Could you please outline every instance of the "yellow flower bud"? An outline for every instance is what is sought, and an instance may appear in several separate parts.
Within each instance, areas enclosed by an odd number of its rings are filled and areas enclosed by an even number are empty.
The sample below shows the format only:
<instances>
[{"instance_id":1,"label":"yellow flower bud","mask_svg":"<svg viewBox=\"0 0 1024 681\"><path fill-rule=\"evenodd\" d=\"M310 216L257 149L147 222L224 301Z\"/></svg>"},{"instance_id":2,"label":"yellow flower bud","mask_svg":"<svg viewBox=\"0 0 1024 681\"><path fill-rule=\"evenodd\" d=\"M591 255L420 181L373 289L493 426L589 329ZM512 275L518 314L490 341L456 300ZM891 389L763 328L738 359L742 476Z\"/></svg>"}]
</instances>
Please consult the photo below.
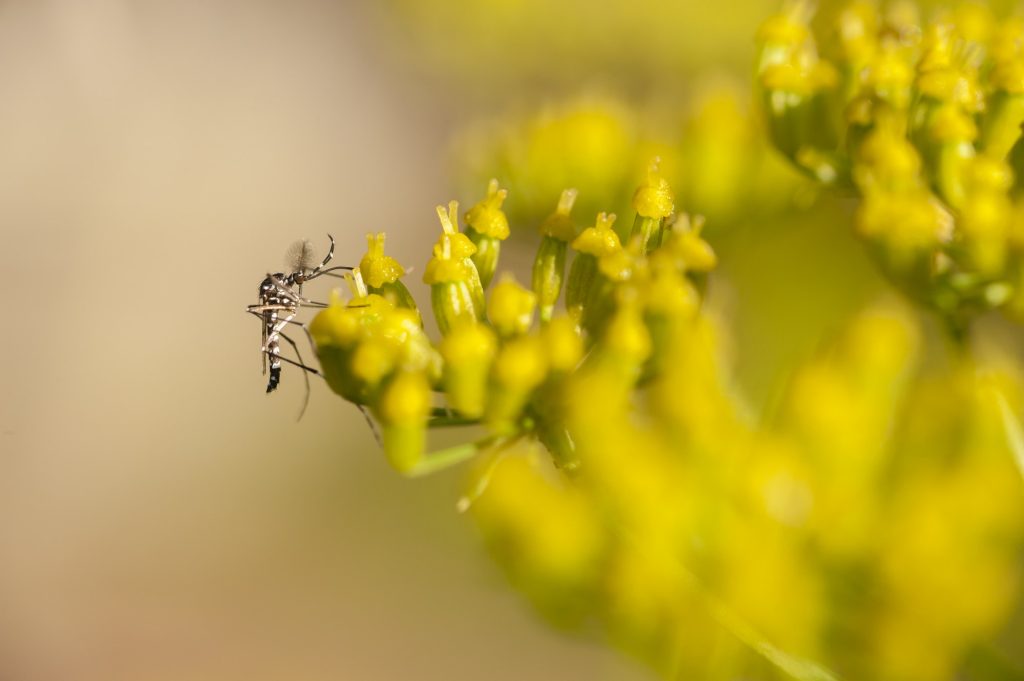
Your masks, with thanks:
<instances>
[{"instance_id":1,"label":"yellow flower bud","mask_svg":"<svg viewBox=\"0 0 1024 681\"><path fill-rule=\"evenodd\" d=\"M332 304L316 315L309 326L310 333L318 347L322 347L330 345L348 347L354 344L358 339L361 323L360 319L365 312L362 308L349 308L343 304Z\"/></svg>"},{"instance_id":2,"label":"yellow flower bud","mask_svg":"<svg viewBox=\"0 0 1024 681\"><path fill-rule=\"evenodd\" d=\"M586 229L572 241L572 248L578 252L590 255L598 258L621 249L620 239L613 228L616 218L616 214L607 214L602 212L597 215L595 225Z\"/></svg>"},{"instance_id":3,"label":"yellow flower bud","mask_svg":"<svg viewBox=\"0 0 1024 681\"><path fill-rule=\"evenodd\" d=\"M659 247L661 243L665 218L674 212L674 197L667 181L659 171L660 158L655 158L649 166L646 181L640 185L633 197L633 205L637 212L630 238L640 237L641 253Z\"/></svg>"},{"instance_id":4,"label":"yellow flower bud","mask_svg":"<svg viewBox=\"0 0 1024 681\"><path fill-rule=\"evenodd\" d=\"M870 94L897 110L904 110L909 106L914 78L914 68L895 41L883 41L876 55L870 62L863 76L865 86Z\"/></svg>"},{"instance_id":5,"label":"yellow flower bud","mask_svg":"<svg viewBox=\"0 0 1024 681\"><path fill-rule=\"evenodd\" d=\"M876 49L877 41L878 9L874 4L863 0L858 0L847 4L841 11L838 20L838 29L839 43L846 61L854 63L864 63Z\"/></svg>"},{"instance_id":6,"label":"yellow flower bud","mask_svg":"<svg viewBox=\"0 0 1024 681\"><path fill-rule=\"evenodd\" d=\"M586 229L573 241L572 246L578 252L571 265L566 291L566 305L571 314L580 320L584 308L595 294L599 284L598 259L621 251L622 247L618 236L614 230L615 214L599 213L594 226Z\"/></svg>"},{"instance_id":7,"label":"yellow flower bud","mask_svg":"<svg viewBox=\"0 0 1024 681\"><path fill-rule=\"evenodd\" d=\"M532 324L534 311L536 307L537 296L532 292L519 285L512 274L506 273L492 291L490 297L487 310L489 319L501 336L520 335L527 332Z\"/></svg>"},{"instance_id":8,"label":"yellow flower bud","mask_svg":"<svg viewBox=\"0 0 1024 681\"><path fill-rule=\"evenodd\" d=\"M583 357L584 345L574 322L568 316L559 316L554 318L544 327L541 336L552 372L567 373L575 369Z\"/></svg>"},{"instance_id":9,"label":"yellow flower bud","mask_svg":"<svg viewBox=\"0 0 1024 681\"><path fill-rule=\"evenodd\" d=\"M438 213L446 227L434 251L434 257L429 261L423 278L425 283L431 284L431 300L436 322L442 333L446 333L461 321L476 321L483 315L483 295L476 267L468 257L459 257L458 253L465 253L464 246L456 247L461 241L455 237L466 239L464 235L451 233L448 228L452 224L442 208L438 206ZM454 201L451 210L458 209Z\"/></svg>"},{"instance_id":10,"label":"yellow flower bud","mask_svg":"<svg viewBox=\"0 0 1024 681\"><path fill-rule=\"evenodd\" d=\"M487 196L468 211L465 216L465 221L468 227L483 235L500 240L508 238L510 232L507 217L501 208L502 204L507 197L507 189L499 189L498 180L493 178L488 185Z\"/></svg>"},{"instance_id":11,"label":"yellow flower bud","mask_svg":"<svg viewBox=\"0 0 1024 681\"><path fill-rule=\"evenodd\" d=\"M565 618L568 610L592 602L592 594L587 585L600 579L600 568L607 539L600 516L592 506L593 500L579 488L549 470L542 470L543 463L521 451L506 456L498 464L490 463L474 476L473 487L486 489L470 508L487 544L496 555L501 556L503 565L519 588L525 589L539 605L558 617Z\"/></svg>"},{"instance_id":12,"label":"yellow flower bud","mask_svg":"<svg viewBox=\"0 0 1024 681\"><path fill-rule=\"evenodd\" d=\"M367 293L357 272L354 276L346 272L347 278L354 291L362 292L350 301L345 301L338 291L332 292L330 305L319 312L309 325L309 331L317 346L331 345L349 347L356 343L361 337L366 325L376 323L382 315L392 310L394 305L379 295Z\"/></svg>"},{"instance_id":13,"label":"yellow flower bud","mask_svg":"<svg viewBox=\"0 0 1024 681\"><path fill-rule=\"evenodd\" d=\"M704 223L703 217L697 216L691 220L689 216L684 214L677 220L663 249L679 260L682 267L689 271L698 272L709 272L717 266L717 257L711 246L700 236Z\"/></svg>"},{"instance_id":14,"label":"yellow flower bud","mask_svg":"<svg viewBox=\"0 0 1024 681\"><path fill-rule=\"evenodd\" d=\"M633 207L641 217L658 219L665 218L674 211L674 196L668 183L659 170L660 158L655 158L649 165L646 179L635 192L633 199Z\"/></svg>"},{"instance_id":15,"label":"yellow flower bud","mask_svg":"<svg viewBox=\"0 0 1024 681\"><path fill-rule=\"evenodd\" d=\"M630 248L617 250L602 257L598 261L599 270L605 277L614 282L620 282L627 281L633 278L638 266L642 266L642 260L637 252L640 247L640 237L638 236L631 241Z\"/></svg>"},{"instance_id":16,"label":"yellow flower bud","mask_svg":"<svg viewBox=\"0 0 1024 681\"><path fill-rule=\"evenodd\" d=\"M359 270L370 291L381 295L397 306L417 310L415 302L407 288L400 279L405 273L404 268L393 258L384 254L385 233L381 232L377 234L367 234L368 248L367 252L360 261Z\"/></svg>"},{"instance_id":17,"label":"yellow flower bud","mask_svg":"<svg viewBox=\"0 0 1024 681\"><path fill-rule=\"evenodd\" d=\"M477 248L471 257L479 274L481 286L485 288L489 285L497 268L500 251L501 241L509 236L509 227L506 215L500 208L507 195L507 190L498 190L498 183L495 178L489 184L487 196L466 214L466 219L469 237Z\"/></svg>"},{"instance_id":18,"label":"yellow flower bud","mask_svg":"<svg viewBox=\"0 0 1024 681\"><path fill-rule=\"evenodd\" d=\"M536 387L543 381L548 369L547 360L539 339L533 335L510 340L503 346L496 361L493 375L499 385L517 391L529 391Z\"/></svg>"},{"instance_id":19,"label":"yellow flower bud","mask_svg":"<svg viewBox=\"0 0 1024 681\"><path fill-rule=\"evenodd\" d=\"M457 326L442 340L439 348L445 362L444 373L444 384L449 403L453 408L466 417L475 418L482 415L486 402L490 368L497 349L497 340L494 334L486 325L478 323L470 323Z\"/></svg>"},{"instance_id":20,"label":"yellow flower bud","mask_svg":"<svg viewBox=\"0 0 1024 681\"><path fill-rule=\"evenodd\" d=\"M789 11L772 16L761 25L757 33L757 40L763 43L777 45L784 45L794 48L801 46L809 37L809 28L807 24L806 7L801 7L796 3L792 3Z\"/></svg>"},{"instance_id":21,"label":"yellow flower bud","mask_svg":"<svg viewBox=\"0 0 1024 681\"><path fill-rule=\"evenodd\" d=\"M458 201L453 200L449 202L447 209L443 206L437 206L436 211L442 226L443 235L447 235L450 243L451 258L458 259L468 258L476 252L476 247L468 236L458 231ZM440 239L437 246L435 244L435 257L440 243Z\"/></svg>"},{"instance_id":22,"label":"yellow flower bud","mask_svg":"<svg viewBox=\"0 0 1024 681\"><path fill-rule=\"evenodd\" d=\"M422 372L435 379L439 376L439 358L430 341L423 329L417 312L406 308L396 308L381 316L379 323L369 329L366 343L371 341L388 347L396 362L403 370Z\"/></svg>"},{"instance_id":23,"label":"yellow flower bud","mask_svg":"<svg viewBox=\"0 0 1024 681\"><path fill-rule=\"evenodd\" d=\"M1012 208L1010 199L1006 192L1012 182L1012 174L1005 163L979 156L972 162L968 182L968 194L961 211L958 228L971 263L984 276L997 276L1002 274L1007 259Z\"/></svg>"},{"instance_id":24,"label":"yellow flower bud","mask_svg":"<svg viewBox=\"0 0 1024 681\"><path fill-rule=\"evenodd\" d=\"M381 288L384 284L394 282L405 274L404 268L393 258L384 254L385 233L381 232L377 234L367 234L368 250L361 260L359 268L363 278L370 288Z\"/></svg>"},{"instance_id":25,"label":"yellow flower bud","mask_svg":"<svg viewBox=\"0 0 1024 681\"><path fill-rule=\"evenodd\" d=\"M666 250L661 249L650 256L650 268L651 276L644 282L643 293L644 306L650 313L666 317L689 319L698 311L700 303L700 295L691 281L684 276L676 266L675 259Z\"/></svg>"},{"instance_id":26,"label":"yellow flower bud","mask_svg":"<svg viewBox=\"0 0 1024 681\"><path fill-rule=\"evenodd\" d=\"M625 366L638 368L649 356L652 348L650 335L642 317L639 307L635 302L621 302L612 317L601 339L602 347L618 362L622 362Z\"/></svg>"},{"instance_id":27,"label":"yellow flower bud","mask_svg":"<svg viewBox=\"0 0 1024 681\"><path fill-rule=\"evenodd\" d=\"M556 210L541 223L540 230L542 236L555 238L563 242L571 242L575 237L575 225L571 219L570 213L578 195L577 189L566 189L561 193Z\"/></svg>"},{"instance_id":28,"label":"yellow flower bud","mask_svg":"<svg viewBox=\"0 0 1024 681\"><path fill-rule=\"evenodd\" d=\"M395 357L388 347L379 343L363 343L358 345L352 355L350 362L352 375L370 386L375 386L395 369Z\"/></svg>"},{"instance_id":29,"label":"yellow flower bud","mask_svg":"<svg viewBox=\"0 0 1024 681\"><path fill-rule=\"evenodd\" d=\"M932 115L930 130L932 137L940 143L949 142L973 141L977 137L978 131L973 118L960 108L952 105L945 105L938 108Z\"/></svg>"},{"instance_id":30,"label":"yellow flower bud","mask_svg":"<svg viewBox=\"0 0 1024 681\"><path fill-rule=\"evenodd\" d=\"M443 281L464 281L472 297L475 306L481 314L484 306L484 294L480 275L472 258L477 253L477 245L466 235L458 232L458 202L453 200L449 204L447 210L442 206L437 206L436 211L442 225L442 235L434 247L432 260L447 259L462 263L463 268L457 278L447 277ZM424 278L425 283L434 283L428 280L429 273L425 271ZM431 266L429 262L427 268L429 270Z\"/></svg>"},{"instance_id":31,"label":"yellow flower bud","mask_svg":"<svg viewBox=\"0 0 1024 681\"><path fill-rule=\"evenodd\" d=\"M940 245L950 240L953 226L952 217L938 201L926 191L921 190L905 194L876 191L868 191L857 214L857 228L863 236L879 242L883 247L889 260L897 270L908 267Z\"/></svg>"},{"instance_id":32,"label":"yellow flower bud","mask_svg":"<svg viewBox=\"0 0 1024 681\"><path fill-rule=\"evenodd\" d=\"M410 473L423 458L426 436L426 424L431 408L431 392L429 383L422 374L413 372L399 372L385 387L378 402L374 407L374 412L383 427L383 441L385 453L392 466L402 473Z\"/></svg>"},{"instance_id":33,"label":"yellow flower bud","mask_svg":"<svg viewBox=\"0 0 1024 681\"><path fill-rule=\"evenodd\" d=\"M810 3L795 2L788 5L787 10L766 20L758 30L757 37L760 47L758 70L759 74L778 64L791 61L795 54L805 49L810 37L809 21L810 17Z\"/></svg>"},{"instance_id":34,"label":"yellow flower bud","mask_svg":"<svg viewBox=\"0 0 1024 681\"><path fill-rule=\"evenodd\" d=\"M547 375L548 365L543 346L537 336L521 336L508 341L499 351L492 370L493 385L486 408L486 419L493 429L497 431L514 430L532 391L542 383Z\"/></svg>"},{"instance_id":35,"label":"yellow flower bud","mask_svg":"<svg viewBox=\"0 0 1024 681\"><path fill-rule=\"evenodd\" d=\"M905 132L895 118L887 118L880 121L874 131L864 139L857 152L857 166L853 175L862 191L866 191L873 186L888 190L901 191L916 187L920 184L921 161L918 152L906 138Z\"/></svg>"},{"instance_id":36,"label":"yellow flower bud","mask_svg":"<svg viewBox=\"0 0 1024 681\"><path fill-rule=\"evenodd\" d=\"M475 269L468 258L457 258L454 254L453 243L449 235L443 234L439 244L440 248L435 247L434 256L427 264L423 278L424 283L432 285L450 282L467 282L475 276Z\"/></svg>"}]
</instances>

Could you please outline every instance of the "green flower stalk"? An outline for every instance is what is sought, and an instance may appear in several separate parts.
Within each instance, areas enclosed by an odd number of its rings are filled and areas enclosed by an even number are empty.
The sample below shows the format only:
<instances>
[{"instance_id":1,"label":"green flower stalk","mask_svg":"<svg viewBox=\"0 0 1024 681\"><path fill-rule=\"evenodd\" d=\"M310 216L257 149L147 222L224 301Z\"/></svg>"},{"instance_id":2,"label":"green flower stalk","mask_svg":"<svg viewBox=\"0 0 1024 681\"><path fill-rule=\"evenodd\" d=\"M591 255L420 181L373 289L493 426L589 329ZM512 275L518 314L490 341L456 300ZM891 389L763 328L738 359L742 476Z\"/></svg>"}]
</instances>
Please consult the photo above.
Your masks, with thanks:
<instances>
[{"instance_id":1,"label":"green flower stalk","mask_svg":"<svg viewBox=\"0 0 1024 681\"><path fill-rule=\"evenodd\" d=\"M1011 149L1021 138L1021 127L1024 122L1024 57L1021 53L1019 43L1021 29L1019 20L1007 22L996 29L997 33L991 49L994 64L990 77L991 84L994 89L987 111L982 119L979 143L980 148L987 156L1000 160L1005 160Z\"/></svg>"},{"instance_id":2,"label":"green flower stalk","mask_svg":"<svg viewBox=\"0 0 1024 681\"><path fill-rule=\"evenodd\" d=\"M477 321L483 318L485 301L479 274L471 258L476 251L476 247L467 236L458 232L455 225L458 203L452 200L447 211L440 205L436 209L444 230L433 250L433 257L426 266L423 281L431 286L431 298L435 319L442 334L446 334L459 323Z\"/></svg>"},{"instance_id":3,"label":"green flower stalk","mask_svg":"<svg viewBox=\"0 0 1024 681\"><path fill-rule=\"evenodd\" d=\"M665 221L674 211L674 196L669 184L659 171L660 159L655 158L648 168L646 181L640 185L634 194L632 204L637 213L631 233L631 238L639 237L641 250L645 252L660 246Z\"/></svg>"},{"instance_id":4,"label":"green flower stalk","mask_svg":"<svg viewBox=\"0 0 1024 681\"><path fill-rule=\"evenodd\" d=\"M613 228L616 218L615 214L599 213L593 226L586 229L572 242L572 247L577 253L571 266L566 290L566 306L570 316L578 320L582 318L584 309L594 293L600 285L600 279L598 271L598 260L622 250L619 237Z\"/></svg>"},{"instance_id":5,"label":"green flower stalk","mask_svg":"<svg viewBox=\"0 0 1024 681\"><path fill-rule=\"evenodd\" d=\"M500 189L496 179L492 179L488 186L487 196L469 210L466 215L467 234L477 248L471 257L478 271L482 287L487 289L496 271L500 254L501 242L508 238L510 232L507 218L501 207L507 195L507 190Z\"/></svg>"},{"instance_id":6,"label":"green flower stalk","mask_svg":"<svg viewBox=\"0 0 1024 681\"><path fill-rule=\"evenodd\" d=\"M563 284L567 246L576 236L576 227L569 216L578 194L574 188L562 191L556 210L541 223L540 232L542 237L533 266L532 277L533 290L539 300L540 318L544 324L550 321L557 301L560 297Z\"/></svg>"}]
</instances>

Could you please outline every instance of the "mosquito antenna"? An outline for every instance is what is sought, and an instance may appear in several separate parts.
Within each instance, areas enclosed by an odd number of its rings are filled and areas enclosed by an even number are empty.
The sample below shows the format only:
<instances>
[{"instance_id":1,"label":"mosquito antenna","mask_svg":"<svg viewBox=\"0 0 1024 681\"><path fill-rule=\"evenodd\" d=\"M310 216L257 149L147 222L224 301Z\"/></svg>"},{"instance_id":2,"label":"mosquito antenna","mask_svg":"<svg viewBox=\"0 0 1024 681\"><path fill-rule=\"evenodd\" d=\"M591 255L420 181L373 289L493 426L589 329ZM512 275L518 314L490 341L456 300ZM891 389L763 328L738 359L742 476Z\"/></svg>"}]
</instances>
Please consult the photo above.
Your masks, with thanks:
<instances>
[{"instance_id":1,"label":"mosquito antenna","mask_svg":"<svg viewBox=\"0 0 1024 681\"><path fill-rule=\"evenodd\" d=\"M333 236L329 233L327 234L330 244L328 252L318 267L317 265L316 271L320 272L319 271L326 267L333 257L335 245L335 241Z\"/></svg>"},{"instance_id":2,"label":"mosquito antenna","mask_svg":"<svg viewBox=\"0 0 1024 681\"><path fill-rule=\"evenodd\" d=\"M303 239L293 243L286 252L285 261L289 272L301 272L313 269L315 262L315 258L313 246L311 241L307 239Z\"/></svg>"}]
</instances>

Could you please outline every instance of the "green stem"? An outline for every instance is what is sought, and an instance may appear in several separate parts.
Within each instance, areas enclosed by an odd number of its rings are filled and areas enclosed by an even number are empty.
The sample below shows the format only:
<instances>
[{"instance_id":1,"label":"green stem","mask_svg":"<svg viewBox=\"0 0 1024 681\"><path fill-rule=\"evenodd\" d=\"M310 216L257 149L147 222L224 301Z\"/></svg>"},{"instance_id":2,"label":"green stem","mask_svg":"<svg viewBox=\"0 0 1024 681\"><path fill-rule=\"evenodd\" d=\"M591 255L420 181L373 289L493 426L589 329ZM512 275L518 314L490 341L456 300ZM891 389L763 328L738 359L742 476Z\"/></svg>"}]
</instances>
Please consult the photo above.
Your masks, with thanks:
<instances>
[{"instance_id":1,"label":"green stem","mask_svg":"<svg viewBox=\"0 0 1024 681\"><path fill-rule=\"evenodd\" d=\"M505 436L491 436L475 442L461 444L427 454L422 460L409 470L405 472L405 476L411 478L422 477L453 466L463 462L477 455L482 452L497 446L501 446L512 438Z\"/></svg>"},{"instance_id":2,"label":"green stem","mask_svg":"<svg viewBox=\"0 0 1024 681\"><path fill-rule=\"evenodd\" d=\"M467 426L480 425L481 421L477 418L473 418L456 416L437 416L429 420L427 424L428 428L458 427Z\"/></svg>"}]
</instances>

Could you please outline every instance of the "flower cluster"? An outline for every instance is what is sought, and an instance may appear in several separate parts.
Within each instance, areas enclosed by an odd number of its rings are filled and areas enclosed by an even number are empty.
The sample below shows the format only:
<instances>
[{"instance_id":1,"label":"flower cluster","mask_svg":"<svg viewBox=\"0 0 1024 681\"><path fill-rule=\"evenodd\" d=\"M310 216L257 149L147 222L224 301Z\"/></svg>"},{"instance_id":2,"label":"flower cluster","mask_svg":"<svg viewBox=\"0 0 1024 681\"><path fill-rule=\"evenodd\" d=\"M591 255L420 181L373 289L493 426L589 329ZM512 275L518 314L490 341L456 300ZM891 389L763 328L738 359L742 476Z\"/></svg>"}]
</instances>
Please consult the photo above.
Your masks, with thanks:
<instances>
[{"instance_id":1,"label":"flower cluster","mask_svg":"<svg viewBox=\"0 0 1024 681\"><path fill-rule=\"evenodd\" d=\"M695 316L700 303L699 281L715 264L714 253L700 235L703 220L675 214L673 193L655 161L633 197L636 215L631 227L602 212L588 228L577 224L571 214L578 192L565 189L554 211L540 225L541 242L534 261L531 287L521 286L509 272L495 279L502 243L511 233L502 205L508 193L492 180L485 197L467 212L461 229L457 201L437 209L442 228L422 278L429 287L433 319L442 337L436 344L428 337L412 296L401 280L405 270L384 252L384 234L368 235L369 251L348 278L351 295L346 301L339 296L309 326L325 376L333 391L369 410L382 426L384 451L397 470L413 476L516 440L533 439L543 443L560 466L570 469L579 463L573 438L564 420L567 385L585 368L605 361L622 365L623 379L635 384L654 374L671 345L675 326ZM427 431L434 427L470 424L484 426L488 433L480 441L426 458Z\"/></svg>"},{"instance_id":2,"label":"flower cluster","mask_svg":"<svg viewBox=\"0 0 1024 681\"><path fill-rule=\"evenodd\" d=\"M1012 416L1020 410L1024 389L1013 368L961 354L936 371L919 367L921 332L906 308L883 304L855 318L840 337L799 369L769 415L756 420L732 388L713 317L701 309L704 287L718 257L702 236L703 220L677 211L673 190L654 163L632 197L633 222L603 212L581 224L572 216L578 192L566 189L540 228L530 287L497 270L509 222L502 209L507 193L493 181L481 201L460 217L457 203L437 207L441 229L423 274L440 339L432 339L403 280L404 269L384 253L384 235L369 235L369 251L349 278L350 297L337 296L310 326L324 374L333 391L370 411L381 425L385 455L401 474L417 475L475 457L462 509L471 511L489 548L512 582L554 623L593 630L670 678L778 678L779 672L804 679L859 678L907 681L950 680L976 660L994 656L987 646L1019 604L1018 555L1024 543L1024 496L1013 456L1024 456L1024 437ZM474 425L481 437L439 452L426 453L431 427Z\"/></svg>"},{"instance_id":3,"label":"flower cluster","mask_svg":"<svg viewBox=\"0 0 1024 681\"><path fill-rule=\"evenodd\" d=\"M912 3L899 3L883 13L873 1L853 0L839 12L820 46L811 28L809 3L797 3L762 25L757 69L770 137L777 148L799 167L824 184L852 188L859 196L857 231L867 241L886 275L911 296L940 312L955 334L962 334L978 312L999 307L1020 314L1024 309L1024 203L1017 198L1024 181L1024 142L1020 136L1024 115L1024 19L996 20L988 8L975 2L936 14L933 20L922 24Z\"/></svg>"},{"instance_id":4,"label":"flower cluster","mask_svg":"<svg viewBox=\"0 0 1024 681\"><path fill-rule=\"evenodd\" d=\"M777 213L816 189L813 182L796 172L770 148L749 112L750 106L744 84L725 79L700 83L684 102L629 102L608 96L582 95L542 106L526 115L517 114L478 122L461 133L455 146L460 176L465 191L475 190L479 183L494 175L514 190L506 209L515 222L535 222L549 213L551 198L568 185L580 190L575 210L589 216L599 211L628 211L638 175L653 155L662 158L661 172L672 185L680 204L709 218L709 229L724 230L738 219ZM647 108L653 108L663 123L649 125Z\"/></svg>"},{"instance_id":5,"label":"flower cluster","mask_svg":"<svg viewBox=\"0 0 1024 681\"><path fill-rule=\"evenodd\" d=\"M859 316L834 343L797 371L773 416L753 423L731 391L720 360L714 324L704 315L678 318L665 329L627 313L619 319L614 341L570 381L563 411L581 463L573 477L557 473L537 450L525 446L477 465L475 488L488 484L472 508L486 542L514 584L558 626L598 629L611 643L651 665L666 678L767 678L935 681L952 679L979 659L999 657L989 645L1019 604L1019 552L1024 542L1024 498L1001 410L1020 406L1021 384L1013 372L964 359L949 370L920 376L916 360L920 333L904 309L882 305ZM664 332L661 369L645 382L634 382Z\"/></svg>"}]
</instances>

